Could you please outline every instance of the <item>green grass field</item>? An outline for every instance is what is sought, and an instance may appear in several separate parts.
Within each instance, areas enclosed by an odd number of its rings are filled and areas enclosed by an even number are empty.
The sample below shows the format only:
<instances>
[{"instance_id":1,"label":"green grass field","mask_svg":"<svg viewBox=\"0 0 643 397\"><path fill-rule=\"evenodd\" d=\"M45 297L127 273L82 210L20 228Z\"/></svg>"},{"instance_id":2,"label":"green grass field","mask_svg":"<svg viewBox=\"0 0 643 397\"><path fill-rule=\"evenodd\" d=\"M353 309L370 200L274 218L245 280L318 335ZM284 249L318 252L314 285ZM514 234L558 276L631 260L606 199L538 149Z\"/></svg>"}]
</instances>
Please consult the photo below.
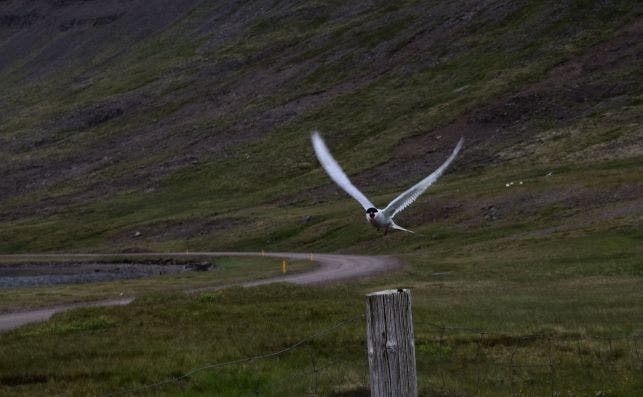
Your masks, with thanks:
<instances>
[{"instance_id":1,"label":"green grass field","mask_svg":"<svg viewBox=\"0 0 643 397\"><path fill-rule=\"evenodd\" d=\"M407 286L412 291L419 384L422 395L639 395L643 394L640 353L643 324L640 249L627 240L640 238L638 231L616 230L612 233L504 242L497 236L443 236L417 254L399 255L408 265L402 270L372 279L321 287L301 287L282 284L245 289L234 288L191 295L178 292L186 286L198 286L213 274L46 289L20 290L12 305L33 303L47 296L83 295L100 298L105 291L118 291L128 283L141 297L126 307L82 309L60 314L45 324L32 325L0 335L2 357L12 357L0 367L2 392L11 395L57 394L96 395L115 393L176 377L200 367L279 351L348 318L355 320L275 357L202 370L183 379L148 390L142 394L167 395L367 395L368 381L364 314L366 292ZM246 258L239 263L228 263L232 281L244 273L264 274L266 266L274 268L276 259ZM606 249L599 256L594 248L599 243Z\"/></svg>"}]
</instances>

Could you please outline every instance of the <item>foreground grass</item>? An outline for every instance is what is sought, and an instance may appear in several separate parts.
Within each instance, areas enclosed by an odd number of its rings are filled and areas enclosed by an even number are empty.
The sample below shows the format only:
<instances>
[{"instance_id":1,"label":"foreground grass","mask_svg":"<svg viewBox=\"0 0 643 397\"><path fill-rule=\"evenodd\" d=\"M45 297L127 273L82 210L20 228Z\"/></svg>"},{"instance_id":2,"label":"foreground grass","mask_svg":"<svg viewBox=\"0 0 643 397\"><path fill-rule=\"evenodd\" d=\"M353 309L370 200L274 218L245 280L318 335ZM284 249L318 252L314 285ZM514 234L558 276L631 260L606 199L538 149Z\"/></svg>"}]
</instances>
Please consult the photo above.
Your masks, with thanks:
<instances>
[{"instance_id":1,"label":"foreground grass","mask_svg":"<svg viewBox=\"0 0 643 397\"><path fill-rule=\"evenodd\" d=\"M423 395L643 395L640 354L642 322L643 281L637 251L627 241L633 233L623 229L599 237L590 233L572 238L538 239L493 245L481 242L462 245L460 238L444 238L434 247L402 256L408 265L404 270L369 280L325 287L306 287L275 285L246 289L234 288L194 295L169 292L146 293L127 307L81 309L58 315L45 324L29 326L0 335L0 356L13 359L0 361L0 392L12 395L55 394L96 395L123 391L180 376L195 368L281 351L303 339L347 319L353 320L277 356L201 370L178 381L143 390L141 394L164 395L368 395L367 359L365 349L364 294L370 291L399 286L412 288L419 385ZM592 258L598 240L605 248L604 255ZM540 252L538 260L533 259L533 252Z\"/></svg>"}]
</instances>

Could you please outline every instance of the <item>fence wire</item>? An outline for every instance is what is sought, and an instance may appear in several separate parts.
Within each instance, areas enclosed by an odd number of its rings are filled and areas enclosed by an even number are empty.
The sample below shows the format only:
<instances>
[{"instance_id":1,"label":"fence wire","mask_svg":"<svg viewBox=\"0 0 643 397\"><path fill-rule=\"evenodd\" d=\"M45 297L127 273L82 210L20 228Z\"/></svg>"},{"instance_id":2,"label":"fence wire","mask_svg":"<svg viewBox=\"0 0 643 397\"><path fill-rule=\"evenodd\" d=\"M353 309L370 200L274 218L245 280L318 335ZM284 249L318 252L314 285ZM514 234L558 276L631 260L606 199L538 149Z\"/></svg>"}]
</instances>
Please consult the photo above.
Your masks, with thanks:
<instances>
[{"instance_id":1,"label":"fence wire","mask_svg":"<svg viewBox=\"0 0 643 397\"><path fill-rule=\"evenodd\" d=\"M315 339L327 334L356 321L366 317L362 314L341 321L329 327L308 336L298 341L294 344L278 351L224 362L206 364L202 366L194 368L179 376L166 379L161 381L127 389L123 389L115 392L106 394L106 396L112 397L134 393L163 386L165 385L178 383L197 373L207 370L249 362L254 362L279 356L296 349Z\"/></svg>"},{"instance_id":2,"label":"fence wire","mask_svg":"<svg viewBox=\"0 0 643 397\"><path fill-rule=\"evenodd\" d=\"M625 372L630 376L641 376L643 368L639 347L643 332L639 331L630 335L610 336L573 334L559 335L545 333L517 336L477 328L442 324L428 321L416 320L414 324L416 339L416 355L419 389L428 394L451 395L562 395L560 390L566 386L565 373L586 376L588 382L600 386L600 390L591 390L592 395L610 395L610 379L616 374ZM343 320L312 334L281 350L223 362L211 363L196 367L180 375L152 383L108 393L107 396L118 396L137 393L174 384L185 385L185 381L198 372L275 358L297 350L299 359L307 357L307 363L274 380L263 379L255 388L253 395L273 395L277 391L287 391L289 395L301 395L303 389L308 396L332 395L369 395L369 372L365 342L355 348L363 350L363 359L356 364L333 356L333 352L319 350L319 346L313 347L312 342L364 319L365 315L358 315Z\"/></svg>"}]
</instances>

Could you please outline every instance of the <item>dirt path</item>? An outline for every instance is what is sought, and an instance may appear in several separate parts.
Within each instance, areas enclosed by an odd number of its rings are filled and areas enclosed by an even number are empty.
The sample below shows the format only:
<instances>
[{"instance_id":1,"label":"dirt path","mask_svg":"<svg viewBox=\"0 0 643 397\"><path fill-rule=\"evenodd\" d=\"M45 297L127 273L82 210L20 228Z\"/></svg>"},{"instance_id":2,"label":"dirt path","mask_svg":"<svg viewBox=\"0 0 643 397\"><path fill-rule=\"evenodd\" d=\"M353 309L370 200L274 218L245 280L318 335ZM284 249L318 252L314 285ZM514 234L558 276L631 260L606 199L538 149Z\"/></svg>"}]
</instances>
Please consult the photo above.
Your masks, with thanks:
<instances>
[{"instance_id":1,"label":"dirt path","mask_svg":"<svg viewBox=\"0 0 643 397\"><path fill-rule=\"evenodd\" d=\"M207 288L192 289L185 292L191 293L207 290L214 290L236 285L250 287L279 282L285 282L303 285L335 282L372 275L401 267L402 263L398 259L388 256L368 256L325 254L314 254L314 260L317 266L307 272L222 286ZM126 305L133 301L134 297L125 297L127 298L74 303L31 310L0 314L0 332L16 328L26 324L48 320L54 314L75 308ZM31 258L35 256L39 258L72 257L93 257L106 256L106 254L50 254L48 255L0 255L0 259L5 258L15 259L20 257ZM194 252L190 255L217 256L259 256L263 254L256 252ZM296 253L265 253L265 256L284 258L295 260L308 260L310 254ZM144 254L127 254L132 257L161 256L166 257L185 256L185 253L146 253Z\"/></svg>"}]
</instances>

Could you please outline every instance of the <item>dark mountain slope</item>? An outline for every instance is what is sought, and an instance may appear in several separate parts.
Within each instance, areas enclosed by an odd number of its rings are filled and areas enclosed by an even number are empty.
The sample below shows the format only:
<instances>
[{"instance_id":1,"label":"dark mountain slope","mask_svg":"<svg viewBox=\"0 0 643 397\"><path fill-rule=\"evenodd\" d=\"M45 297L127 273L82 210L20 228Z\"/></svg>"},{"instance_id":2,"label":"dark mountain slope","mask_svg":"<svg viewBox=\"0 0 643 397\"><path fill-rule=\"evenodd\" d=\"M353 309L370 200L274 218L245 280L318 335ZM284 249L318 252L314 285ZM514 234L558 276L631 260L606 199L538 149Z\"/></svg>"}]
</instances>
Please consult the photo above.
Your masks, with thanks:
<instances>
[{"instance_id":1,"label":"dark mountain slope","mask_svg":"<svg viewBox=\"0 0 643 397\"><path fill-rule=\"evenodd\" d=\"M462 134L467 138L465 150L450 173L400 220L425 233L452 228L475 235L495 229L501 236L564 228L583 231L630 227L641 215L641 154L640 101L641 11L633 2L582 1L542 3L502 1L376 3L254 2L227 4L187 1L4 1L0 3L0 119L0 251L7 252L74 249L249 248L338 249L380 250L375 233L362 223L360 209L329 183L314 160L307 136L312 129L321 129L339 160L360 187L383 203L395 192L426 174L442 161ZM427 238L395 236L387 249L423 248Z\"/></svg>"}]
</instances>

